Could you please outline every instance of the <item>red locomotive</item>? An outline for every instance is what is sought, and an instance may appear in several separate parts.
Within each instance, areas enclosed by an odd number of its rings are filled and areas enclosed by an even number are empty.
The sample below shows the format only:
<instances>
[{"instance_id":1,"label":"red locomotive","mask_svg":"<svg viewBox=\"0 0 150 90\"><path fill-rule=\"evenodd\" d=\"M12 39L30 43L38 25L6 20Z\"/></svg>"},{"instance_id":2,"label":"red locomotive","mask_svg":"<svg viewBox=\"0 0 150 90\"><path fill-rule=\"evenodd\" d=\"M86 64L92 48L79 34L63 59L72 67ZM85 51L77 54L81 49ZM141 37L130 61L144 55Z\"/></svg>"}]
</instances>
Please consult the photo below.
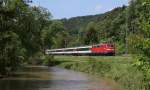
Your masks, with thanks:
<instances>
[{"instance_id":1,"label":"red locomotive","mask_svg":"<svg viewBox=\"0 0 150 90\"><path fill-rule=\"evenodd\" d=\"M89 49L91 50L93 54L104 55L115 55L115 49L114 45L105 43L102 44L94 46L91 48Z\"/></svg>"},{"instance_id":2,"label":"red locomotive","mask_svg":"<svg viewBox=\"0 0 150 90\"><path fill-rule=\"evenodd\" d=\"M78 47L68 48L54 49L50 50L46 50L46 54L57 55L111 55L109 56L115 55L115 45L107 43L100 43L102 44L94 45L86 46Z\"/></svg>"}]
</instances>

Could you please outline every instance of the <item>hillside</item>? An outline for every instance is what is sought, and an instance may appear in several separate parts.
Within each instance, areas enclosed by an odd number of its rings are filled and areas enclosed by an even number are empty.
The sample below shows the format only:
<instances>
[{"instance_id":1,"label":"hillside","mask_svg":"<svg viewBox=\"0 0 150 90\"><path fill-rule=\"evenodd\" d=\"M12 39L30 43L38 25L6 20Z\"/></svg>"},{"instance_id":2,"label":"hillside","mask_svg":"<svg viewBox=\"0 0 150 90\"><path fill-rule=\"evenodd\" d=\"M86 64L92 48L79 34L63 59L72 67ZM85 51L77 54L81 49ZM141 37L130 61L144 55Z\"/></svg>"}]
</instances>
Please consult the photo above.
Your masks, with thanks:
<instances>
[{"instance_id":1,"label":"hillside","mask_svg":"<svg viewBox=\"0 0 150 90\"><path fill-rule=\"evenodd\" d=\"M102 23L108 21L110 24L110 21L112 21L119 16L119 14L123 12L125 10L126 6L122 6L124 7L119 7L114 9L111 11L101 14L94 15L84 16L75 17L68 19L62 19L61 21L63 22L66 29L69 30L70 33L77 34L79 30L86 27L88 23L93 22L98 23Z\"/></svg>"}]
</instances>

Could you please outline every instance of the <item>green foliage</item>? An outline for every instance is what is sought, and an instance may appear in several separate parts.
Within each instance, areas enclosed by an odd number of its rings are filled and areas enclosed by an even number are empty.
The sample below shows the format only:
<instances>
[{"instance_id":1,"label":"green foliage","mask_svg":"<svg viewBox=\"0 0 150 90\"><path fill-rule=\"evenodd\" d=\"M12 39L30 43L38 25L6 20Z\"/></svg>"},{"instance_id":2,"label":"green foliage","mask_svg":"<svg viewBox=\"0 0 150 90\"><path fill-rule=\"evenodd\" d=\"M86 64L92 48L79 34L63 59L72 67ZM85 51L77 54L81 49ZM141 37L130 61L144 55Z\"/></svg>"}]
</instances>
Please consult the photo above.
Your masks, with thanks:
<instances>
[{"instance_id":1,"label":"green foliage","mask_svg":"<svg viewBox=\"0 0 150 90\"><path fill-rule=\"evenodd\" d=\"M1 0L0 3L0 42L2 42L0 45L0 74L7 74L12 71L16 70L18 66L19 66L24 63L22 62L27 62L29 58L34 57L35 54L40 55L36 53L43 51L42 50L43 48L42 44L41 35L42 30L49 26L50 22L50 18L51 14L45 9L41 7L31 7L26 3L22 0Z\"/></svg>"},{"instance_id":2,"label":"green foliage","mask_svg":"<svg viewBox=\"0 0 150 90\"><path fill-rule=\"evenodd\" d=\"M116 55L121 55L125 53L125 44L124 44L121 42L117 42L115 43L116 51Z\"/></svg>"},{"instance_id":3,"label":"green foliage","mask_svg":"<svg viewBox=\"0 0 150 90\"><path fill-rule=\"evenodd\" d=\"M30 59L26 60L27 62L27 64L36 65L42 65L44 60L45 60L45 58L44 54L40 51L38 52L33 55L31 55L33 56L28 58Z\"/></svg>"},{"instance_id":4,"label":"green foliage","mask_svg":"<svg viewBox=\"0 0 150 90\"><path fill-rule=\"evenodd\" d=\"M67 31L72 35L77 35L79 30L82 28L85 28L89 22L90 23L92 21L96 20L97 18L101 16L102 15L90 15L90 16L76 17L75 17L68 19L62 19L61 21L63 22L66 29L70 31Z\"/></svg>"},{"instance_id":5,"label":"green foliage","mask_svg":"<svg viewBox=\"0 0 150 90\"><path fill-rule=\"evenodd\" d=\"M59 32L61 32L65 30L65 29L62 22L61 21L57 21L57 19L55 22L54 20L50 26L50 28L52 36L54 36Z\"/></svg>"},{"instance_id":6,"label":"green foliage","mask_svg":"<svg viewBox=\"0 0 150 90\"><path fill-rule=\"evenodd\" d=\"M24 52L19 48L21 48L21 44L20 41L17 40L19 39L17 34L10 31L9 32L1 33L0 34L1 37L0 38L1 42L4 42L0 44L0 52L1 50L0 55L0 74L9 74L6 72L10 72L16 70L18 66L22 61L24 58L22 56Z\"/></svg>"},{"instance_id":7,"label":"green foliage","mask_svg":"<svg viewBox=\"0 0 150 90\"><path fill-rule=\"evenodd\" d=\"M59 62L56 61L53 55L47 55L46 54L45 59L43 63L44 65L49 66L54 66L58 64Z\"/></svg>"},{"instance_id":8,"label":"green foliage","mask_svg":"<svg viewBox=\"0 0 150 90\"><path fill-rule=\"evenodd\" d=\"M54 46L52 47L57 48L63 48L67 47L68 44L70 39L69 38L69 34L66 32L62 31L62 32L57 33L55 37L53 37Z\"/></svg>"},{"instance_id":9,"label":"green foliage","mask_svg":"<svg viewBox=\"0 0 150 90\"><path fill-rule=\"evenodd\" d=\"M85 31L82 33L84 33L83 36L83 41L85 45L94 44L98 43L98 30L97 32L94 26L94 23L92 22L90 22L87 27Z\"/></svg>"},{"instance_id":10,"label":"green foliage","mask_svg":"<svg viewBox=\"0 0 150 90\"><path fill-rule=\"evenodd\" d=\"M136 68L128 64L112 64L111 67L110 71L107 73L106 72L106 77L112 78L113 79L120 83L125 87L125 90L143 90L144 88L144 83L145 85L144 80L144 76L141 71L140 71Z\"/></svg>"},{"instance_id":11,"label":"green foliage","mask_svg":"<svg viewBox=\"0 0 150 90\"><path fill-rule=\"evenodd\" d=\"M43 29L44 29L49 26L49 16L50 14L44 9L40 7L33 7L29 8L29 11L27 11L27 15L24 17L20 17L24 20L21 20L21 25L19 26L23 26L18 29L21 29L19 33L20 37L22 41L22 45L26 48L28 52L27 53L26 52L27 56L31 57L29 56L35 55L33 54L44 48L43 45L42 41L41 36Z\"/></svg>"},{"instance_id":12,"label":"green foliage","mask_svg":"<svg viewBox=\"0 0 150 90\"><path fill-rule=\"evenodd\" d=\"M131 17L132 16L136 16L133 18L135 19L131 21L136 24L133 24L129 23L129 30L131 27L133 32L134 31L130 36L129 39L129 43L131 47L130 48L132 49L130 49L133 54L134 52L135 58L138 61L134 64L139 67L139 69L143 71L145 76L145 80L147 81L146 85L147 83L147 86L150 79L150 29L149 31L150 27L150 0L132 0L131 3L129 10L131 12L133 11L134 13L131 14L129 13L130 18L129 19L134 19L132 18ZM149 90L149 88L145 88L148 90Z\"/></svg>"}]
</instances>

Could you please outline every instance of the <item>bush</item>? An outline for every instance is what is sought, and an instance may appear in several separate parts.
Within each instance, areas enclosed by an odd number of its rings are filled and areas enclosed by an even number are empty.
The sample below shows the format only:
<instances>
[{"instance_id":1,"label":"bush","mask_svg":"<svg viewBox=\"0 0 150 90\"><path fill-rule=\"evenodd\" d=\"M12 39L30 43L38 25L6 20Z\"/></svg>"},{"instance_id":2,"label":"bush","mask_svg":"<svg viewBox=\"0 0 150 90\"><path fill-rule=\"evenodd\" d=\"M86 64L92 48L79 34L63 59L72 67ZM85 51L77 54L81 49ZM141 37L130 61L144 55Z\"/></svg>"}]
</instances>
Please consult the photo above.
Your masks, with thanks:
<instances>
[{"instance_id":1,"label":"bush","mask_svg":"<svg viewBox=\"0 0 150 90\"><path fill-rule=\"evenodd\" d=\"M37 65L42 65L43 63L43 61L45 58L44 54L42 52L38 52L36 53L31 57L29 59L28 64Z\"/></svg>"},{"instance_id":2,"label":"bush","mask_svg":"<svg viewBox=\"0 0 150 90\"><path fill-rule=\"evenodd\" d=\"M125 45L122 43L116 43L116 55L118 55L125 54Z\"/></svg>"},{"instance_id":3,"label":"bush","mask_svg":"<svg viewBox=\"0 0 150 90\"><path fill-rule=\"evenodd\" d=\"M56 64L54 58L54 56L52 55L46 55L44 60L43 64L47 66L52 66Z\"/></svg>"},{"instance_id":4,"label":"bush","mask_svg":"<svg viewBox=\"0 0 150 90\"><path fill-rule=\"evenodd\" d=\"M144 81L143 83L144 78L144 74L143 76L142 72L138 71L138 70L137 68L132 66L133 65L125 64L112 64L111 67L110 71L106 73L105 72L105 77L111 78L118 82L122 85L123 85L126 90L141 90L145 87L143 87L144 85Z\"/></svg>"}]
</instances>

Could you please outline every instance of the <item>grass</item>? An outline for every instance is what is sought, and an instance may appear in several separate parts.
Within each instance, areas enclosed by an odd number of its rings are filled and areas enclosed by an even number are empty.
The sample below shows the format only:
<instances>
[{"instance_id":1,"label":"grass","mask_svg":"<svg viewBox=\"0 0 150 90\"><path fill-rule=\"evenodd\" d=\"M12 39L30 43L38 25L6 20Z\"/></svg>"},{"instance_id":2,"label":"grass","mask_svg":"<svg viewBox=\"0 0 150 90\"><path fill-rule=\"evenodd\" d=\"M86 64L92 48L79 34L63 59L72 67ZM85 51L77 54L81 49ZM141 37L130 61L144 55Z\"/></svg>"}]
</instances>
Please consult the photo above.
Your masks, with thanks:
<instances>
[{"instance_id":1,"label":"grass","mask_svg":"<svg viewBox=\"0 0 150 90\"><path fill-rule=\"evenodd\" d=\"M87 73L94 75L101 76L99 77L104 77L108 78L113 79L117 82L127 90L144 90L143 88L144 84L143 81L144 77L141 71L140 71L135 67L132 65L134 61L133 61L132 57L128 56L55 56L55 60L60 62L62 63L57 66L62 67L68 69L70 69Z\"/></svg>"},{"instance_id":2,"label":"grass","mask_svg":"<svg viewBox=\"0 0 150 90\"><path fill-rule=\"evenodd\" d=\"M96 61L94 62L99 62L114 63L132 63L133 61L131 57L129 55L128 57L122 56L55 56L56 61L65 62L89 62L89 60Z\"/></svg>"}]
</instances>

